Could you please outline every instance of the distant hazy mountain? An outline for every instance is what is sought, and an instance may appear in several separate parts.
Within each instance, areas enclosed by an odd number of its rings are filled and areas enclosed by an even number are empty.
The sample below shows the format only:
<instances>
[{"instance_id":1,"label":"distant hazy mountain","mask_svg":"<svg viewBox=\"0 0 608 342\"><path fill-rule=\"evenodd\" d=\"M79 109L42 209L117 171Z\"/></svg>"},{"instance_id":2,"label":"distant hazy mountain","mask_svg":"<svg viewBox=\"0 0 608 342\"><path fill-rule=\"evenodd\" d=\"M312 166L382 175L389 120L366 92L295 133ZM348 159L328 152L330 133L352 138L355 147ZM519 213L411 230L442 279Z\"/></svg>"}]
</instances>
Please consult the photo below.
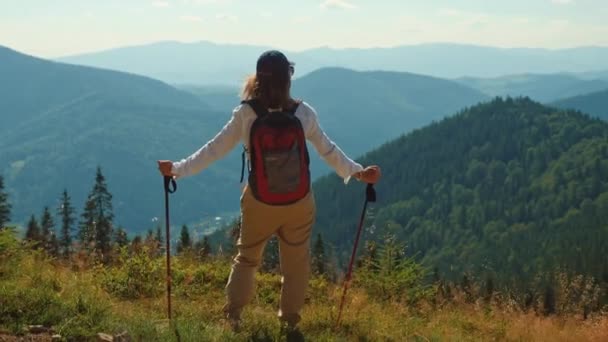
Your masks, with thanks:
<instances>
[{"instance_id":1,"label":"distant hazy mountain","mask_svg":"<svg viewBox=\"0 0 608 342\"><path fill-rule=\"evenodd\" d=\"M579 78L572 75L564 74L521 74L491 78L473 78L469 77L456 79L461 83L476 89L490 96L509 96L514 97L527 96L537 101L544 102L550 102L560 99L588 93L608 88L608 81L597 79L588 80Z\"/></svg>"},{"instance_id":2,"label":"distant hazy mountain","mask_svg":"<svg viewBox=\"0 0 608 342\"><path fill-rule=\"evenodd\" d=\"M2 121L0 128L0 172L4 175L13 208L13 220L21 223L32 213L39 214L45 205L55 206L62 190L67 188L79 212L92 185L96 166L101 165L113 196L117 222L132 231L150 228L152 217L162 215L162 183L156 167L156 159L176 159L198 148L220 128L229 115L213 111L192 94L177 90L161 82L140 76L51 62L21 54L6 48L0 48L0 114ZM176 201L173 208L175 216L181 221L203 216L204 212L216 212L226 209L238 193L238 162L233 157L233 166L222 169L222 164L196 178L182 181L178 198L196 199L190 206L187 201ZM233 179L234 188L225 184Z\"/></svg>"},{"instance_id":3,"label":"distant hazy mountain","mask_svg":"<svg viewBox=\"0 0 608 342\"><path fill-rule=\"evenodd\" d=\"M553 102L552 105L560 108L569 109L575 109L603 119L608 121L608 86L605 90L584 95L568 98Z\"/></svg>"},{"instance_id":4,"label":"distant hazy mountain","mask_svg":"<svg viewBox=\"0 0 608 342\"><path fill-rule=\"evenodd\" d=\"M31 213L37 213L46 205L54 206L63 188L67 188L79 210L92 185L95 167L101 165L114 197L117 221L132 232L150 228L152 217L162 216L162 194L161 179L156 170L156 160L160 158L175 159L185 157L215 135L227 121L238 100L236 89L197 87L195 96L149 78L117 72L52 62L24 55L8 49L1 49L0 57L0 84L0 106L3 123L0 138L0 173L4 174L14 208L14 219L23 222ZM407 73L379 72L357 72L345 69L329 68L316 71L294 82L294 96L304 99L316 108L325 131L353 158L393 138L486 98L483 94L455 82ZM236 147L232 154L197 176L181 180L172 208L174 223L189 222L238 208L240 157L241 147ZM313 175L318 177L329 169L314 156Z\"/></svg>"},{"instance_id":5,"label":"distant hazy mountain","mask_svg":"<svg viewBox=\"0 0 608 342\"><path fill-rule=\"evenodd\" d=\"M241 89L235 86L231 87L232 86L198 85L177 85L178 88L191 93L210 106L214 109L220 111L227 113L230 113L240 101L240 91Z\"/></svg>"},{"instance_id":6,"label":"distant hazy mountain","mask_svg":"<svg viewBox=\"0 0 608 342\"><path fill-rule=\"evenodd\" d=\"M450 44L424 44L389 48L349 49L318 48L299 52L288 52L288 57L296 62L297 73L301 75L322 67L341 67L359 70L377 70L404 71L447 78L469 77L494 77L511 74L532 73L583 72L608 69L608 47L590 47L556 50L520 48L508 49L468 45ZM185 43L173 42L161 42L145 45L120 48L88 54L64 57L58 60L67 62L131 72L157 78L171 83L226 84L234 86L241 82L247 74L255 70L255 62L258 55L270 47L258 46L217 44L208 42Z\"/></svg>"},{"instance_id":7,"label":"distant hazy mountain","mask_svg":"<svg viewBox=\"0 0 608 342\"><path fill-rule=\"evenodd\" d=\"M608 81L608 70L603 70L601 71L591 71L579 73L575 73L574 76L578 77L578 78L590 80L597 79Z\"/></svg>"}]
</instances>

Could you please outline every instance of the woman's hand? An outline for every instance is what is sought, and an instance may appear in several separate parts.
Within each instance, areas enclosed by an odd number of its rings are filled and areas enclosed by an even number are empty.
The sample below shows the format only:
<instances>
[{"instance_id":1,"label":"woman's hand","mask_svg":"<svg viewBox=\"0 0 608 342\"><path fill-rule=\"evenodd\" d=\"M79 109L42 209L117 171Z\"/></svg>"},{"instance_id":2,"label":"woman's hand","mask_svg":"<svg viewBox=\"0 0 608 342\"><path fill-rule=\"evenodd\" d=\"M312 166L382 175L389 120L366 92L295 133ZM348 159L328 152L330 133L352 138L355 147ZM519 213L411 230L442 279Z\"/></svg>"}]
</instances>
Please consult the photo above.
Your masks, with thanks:
<instances>
[{"instance_id":1,"label":"woman's hand","mask_svg":"<svg viewBox=\"0 0 608 342\"><path fill-rule=\"evenodd\" d=\"M367 167L363 170L354 174L354 177L359 180L366 183L374 184L378 182L381 176L381 172L380 167L376 165L372 165Z\"/></svg>"},{"instance_id":2,"label":"woman's hand","mask_svg":"<svg viewBox=\"0 0 608 342\"><path fill-rule=\"evenodd\" d=\"M172 172L172 168L173 162L168 160L158 160L158 168L161 174L164 176L174 177L175 176Z\"/></svg>"}]
</instances>

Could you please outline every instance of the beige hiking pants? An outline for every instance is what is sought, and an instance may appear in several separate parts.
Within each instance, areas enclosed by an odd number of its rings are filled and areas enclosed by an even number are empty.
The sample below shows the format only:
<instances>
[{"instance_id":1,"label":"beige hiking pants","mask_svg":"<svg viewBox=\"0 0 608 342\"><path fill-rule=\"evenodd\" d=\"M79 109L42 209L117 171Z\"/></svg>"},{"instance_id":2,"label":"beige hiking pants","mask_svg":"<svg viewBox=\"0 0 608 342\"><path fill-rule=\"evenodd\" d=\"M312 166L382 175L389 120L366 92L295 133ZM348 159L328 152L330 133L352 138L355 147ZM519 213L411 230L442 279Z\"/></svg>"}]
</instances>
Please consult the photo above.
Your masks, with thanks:
<instances>
[{"instance_id":1,"label":"beige hiking pants","mask_svg":"<svg viewBox=\"0 0 608 342\"><path fill-rule=\"evenodd\" d=\"M267 205L255 199L250 189L246 187L241 198L241 208L242 222L240 236L237 242L238 254L235 258L226 288L227 302L225 309L228 318L239 319L242 309L252 298L255 290L254 281L255 272L261 263L265 244L275 233L279 239L280 263L282 278L282 286L280 300L279 318L294 326L300 319L299 313L304 304L310 272L309 249L311 232L315 217L315 205L314 196L311 190L305 198L293 204L285 206L275 206Z\"/></svg>"}]
</instances>

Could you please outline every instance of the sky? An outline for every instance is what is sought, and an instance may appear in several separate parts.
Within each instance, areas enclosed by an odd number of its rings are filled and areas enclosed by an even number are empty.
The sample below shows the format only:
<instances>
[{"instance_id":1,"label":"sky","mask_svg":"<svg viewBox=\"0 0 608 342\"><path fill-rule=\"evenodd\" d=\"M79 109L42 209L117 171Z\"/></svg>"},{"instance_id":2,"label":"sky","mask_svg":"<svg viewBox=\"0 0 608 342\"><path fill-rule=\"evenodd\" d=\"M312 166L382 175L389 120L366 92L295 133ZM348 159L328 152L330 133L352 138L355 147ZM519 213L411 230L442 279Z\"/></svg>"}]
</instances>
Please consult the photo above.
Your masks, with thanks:
<instances>
[{"instance_id":1,"label":"sky","mask_svg":"<svg viewBox=\"0 0 608 342\"><path fill-rule=\"evenodd\" d=\"M41 57L51 58L166 40L186 42L209 41L220 43L259 45L294 51L320 47L344 48L348 47L367 48L439 42L446 42L505 47L530 47L555 49L585 46L608 46L608 0L52 0L0 0L0 45Z\"/></svg>"}]
</instances>

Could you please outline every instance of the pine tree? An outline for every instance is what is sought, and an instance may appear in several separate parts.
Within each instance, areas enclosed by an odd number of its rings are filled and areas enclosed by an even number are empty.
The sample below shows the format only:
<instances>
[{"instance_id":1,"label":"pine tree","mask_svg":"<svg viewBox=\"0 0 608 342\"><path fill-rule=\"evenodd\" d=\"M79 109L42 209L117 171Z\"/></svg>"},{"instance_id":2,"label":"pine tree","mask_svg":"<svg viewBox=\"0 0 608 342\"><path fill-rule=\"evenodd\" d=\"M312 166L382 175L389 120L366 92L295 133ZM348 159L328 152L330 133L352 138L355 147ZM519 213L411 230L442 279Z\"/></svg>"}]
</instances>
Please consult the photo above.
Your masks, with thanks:
<instances>
[{"instance_id":1,"label":"pine tree","mask_svg":"<svg viewBox=\"0 0 608 342\"><path fill-rule=\"evenodd\" d=\"M313 250L312 265L313 263L313 273L317 275L326 275L326 262L327 262L326 258L324 242L323 242L321 234L319 233L316 240Z\"/></svg>"},{"instance_id":2,"label":"pine tree","mask_svg":"<svg viewBox=\"0 0 608 342\"><path fill-rule=\"evenodd\" d=\"M40 241L40 229L37 221L35 216L31 215L30 221L28 223L25 238L28 242L30 242L34 244L34 248L38 246Z\"/></svg>"},{"instance_id":3,"label":"pine tree","mask_svg":"<svg viewBox=\"0 0 608 342\"><path fill-rule=\"evenodd\" d=\"M60 204L57 211L58 215L61 219L61 234L59 244L63 257L67 259L69 258L72 252L72 227L75 221L74 214L74 209L71 205L70 198L66 190L64 190L60 201Z\"/></svg>"},{"instance_id":4,"label":"pine tree","mask_svg":"<svg viewBox=\"0 0 608 342\"><path fill-rule=\"evenodd\" d=\"M106 263L110 261L110 256L112 248L112 240L113 230L110 222L107 218L102 216L98 222L95 227L96 237L95 241L96 251L99 255L102 261Z\"/></svg>"},{"instance_id":5,"label":"pine tree","mask_svg":"<svg viewBox=\"0 0 608 342\"><path fill-rule=\"evenodd\" d=\"M192 248L192 243L187 225L183 225L181 229L180 236L180 238L177 245L177 253L180 254L189 250Z\"/></svg>"},{"instance_id":6,"label":"pine tree","mask_svg":"<svg viewBox=\"0 0 608 342\"><path fill-rule=\"evenodd\" d=\"M115 242L116 246L120 249L129 245L129 241L128 236L125 230L121 227L120 227L116 230L115 237Z\"/></svg>"},{"instance_id":7,"label":"pine tree","mask_svg":"<svg viewBox=\"0 0 608 342\"><path fill-rule=\"evenodd\" d=\"M81 248L90 252L93 248L95 239L95 227L96 223L95 218L95 201L89 196L86 201L79 225L78 238L81 244Z\"/></svg>"},{"instance_id":8,"label":"pine tree","mask_svg":"<svg viewBox=\"0 0 608 342\"><path fill-rule=\"evenodd\" d=\"M96 229L96 248L103 256L104 261L107 261L107 258L111 249L112 225L113 216L112 199L112 195L109 193L106 182L99 166L96 173L95 183L91 195L95 199L96 207L97 224Z\"/></svg>"},{"instance_id":9,"label":"pine tree","mask_svg":"<svg viewBox=\"0 0 608 342\"><path fill-rule=\"evenodd\" d=\"M109 193L106 182L100 167L98 167L93 188L87 198L80 225L79 237L81 241L90 252L90 246L94 246L94 251L100 254L103 262L109 262L111 247L111 239L113 231L113 222L112 195Z\"/></svg>"},{"instance_id":10,"label":"pine tree","mask_svg":"<svg viewBox=\"0 0 608 342\"><path fill-rule=\"evenodd\" d=\"M48 244L47 245L47 252L52 256L56 258L60 256L60 246L59 241L57 238L55 231L53 230L50 235Z\"/></svg>"},{"instance_id":11,"label":"pine tree","mask_svg":"<svg viewBox=\"0 0 608 342\"><path fill-rule=\"evenodd\" d=\"M51 254L53 247L51 244L52 236L56 235L55 234L54 223L48 207L44 207L44 210L40 221L41 231L41 240L43 248L50 254Z\"/></svg>"},{"instance_id":12,"label":"pine tree","mask_svg":"<svg viewBox=\"0 0 608 342\"><path fill-rule=\"evenodd\" d=\"M8 196L6 192L4 190L4 183L3 178L4 177L0 176L0 229L4 228L9 222L10 220L10 216L11 206L9 202L8 201Z\"/></svg>"}]
</instances>

